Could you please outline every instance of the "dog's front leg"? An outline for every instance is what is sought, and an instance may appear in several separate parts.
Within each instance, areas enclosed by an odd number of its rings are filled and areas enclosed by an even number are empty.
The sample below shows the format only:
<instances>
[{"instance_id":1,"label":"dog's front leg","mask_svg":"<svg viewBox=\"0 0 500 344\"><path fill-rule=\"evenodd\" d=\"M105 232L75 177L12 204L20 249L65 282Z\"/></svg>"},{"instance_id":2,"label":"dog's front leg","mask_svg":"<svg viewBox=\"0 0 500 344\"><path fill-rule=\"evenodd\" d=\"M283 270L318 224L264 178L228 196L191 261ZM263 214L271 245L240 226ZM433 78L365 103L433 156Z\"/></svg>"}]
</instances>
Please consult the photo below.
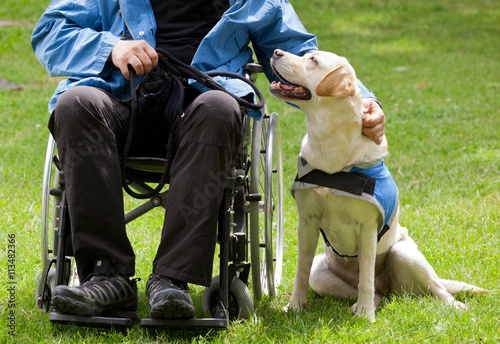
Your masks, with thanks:
<instances>
[{"instance_id":1,"label":"dog's front leg","mask_svg":"<svg viewBox=\"0 0 500 344\"><path fill-rule=\"evenodd\" d=\"M359 273L358 296L357 302L352 308L357 316L365 317L371 321L375 321L375 288L374 281L376 256L377 234L376 227L367 226L361 229L359 240Z\"/></svg>"},{"instance_id":2,"label":"dog's front leg","mask_svg":"<svg viewBox=\"0 0 500 344\"><path fill-rule=\"evenodd\" d=\"M319 228L317 223L309 217L301 217L299 213L298 234L298 244L297 267L293 291L290 301L286 309L292 308L290 309L300 310L306 307L307 303L307 295L309 287L309 279L311 268L315 253L319 237Z\"/></svg>"}]
</instances>

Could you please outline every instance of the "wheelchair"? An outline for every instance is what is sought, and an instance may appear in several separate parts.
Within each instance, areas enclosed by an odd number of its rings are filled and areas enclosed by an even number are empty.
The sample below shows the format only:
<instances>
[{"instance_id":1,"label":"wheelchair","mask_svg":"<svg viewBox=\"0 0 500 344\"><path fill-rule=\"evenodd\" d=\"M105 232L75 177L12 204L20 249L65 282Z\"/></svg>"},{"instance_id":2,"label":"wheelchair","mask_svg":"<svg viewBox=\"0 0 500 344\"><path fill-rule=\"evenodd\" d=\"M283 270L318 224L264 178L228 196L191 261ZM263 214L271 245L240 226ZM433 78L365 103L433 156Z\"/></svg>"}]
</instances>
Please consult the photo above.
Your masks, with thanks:
<instances>
[{"instance_id":1,"label":"wheelchair","mask_svg":"<svg viewBox=\"0 0 500 344\"><path fill-rule=\"evenodd\" d=\"M233 170L228 176L218 216L219 275L214 277L210 286L203 291L202 306L206 317L191 319L141 319L141 325L145 327L208 327L227 328L230 321L252 317L254 310L254 300L258 300L264 295L274 296L282 278L284 226L283 177L281 135L278 113L270 113L264 105L262 120L256 120L243 114L242 125L244 141ZM65 178L57 157L57 148L53 138L49 135L44 168L41 213L41 259L43 267L36 284L36 303L39 308L49 311L49 320L53 323L103 327L131 327L136 321L127 318L87 317L50 312L51 294L56 285L78 285L71 245L71 231L65 193ZM157 158L128 158L126 162L127 168L127 181L132 189L142 193L152 191L151 183L158 182L164 169L165 160ZM164 207L168 194L168 189L160 192L124 214L126 225L157 207ZM257 73L263 73L263 66L256 64L246 64L243 75L254 82ZM253 298L248 286L252 286Z\"/></svg>"}]
</instances>

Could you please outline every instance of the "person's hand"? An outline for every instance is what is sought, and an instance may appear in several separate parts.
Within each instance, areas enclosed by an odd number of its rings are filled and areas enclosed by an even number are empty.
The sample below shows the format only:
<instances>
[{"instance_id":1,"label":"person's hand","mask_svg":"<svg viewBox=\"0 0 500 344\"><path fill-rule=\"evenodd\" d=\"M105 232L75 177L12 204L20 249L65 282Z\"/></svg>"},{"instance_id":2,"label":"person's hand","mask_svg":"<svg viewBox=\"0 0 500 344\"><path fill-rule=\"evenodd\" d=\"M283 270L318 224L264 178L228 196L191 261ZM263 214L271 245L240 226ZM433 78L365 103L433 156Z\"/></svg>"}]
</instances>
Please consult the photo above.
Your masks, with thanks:
<instances>
[{"instance_id":1,"label":"person's hand","mask_svg":"<svg viewBox=\"0 0 500 344\"><path fill-rule=\"evenodd\" d=\"M385 123L385 115L379 104L372 98L363 98L363 111L367 116L362 121L363 128L362 133L373 140L377 144L381 144L384 133Z\"/></svg>"},{"instance_id":2,"label":"person's hand","mask_svg":"<svg viewBox=\"0 0 500 344\"><path fill-rule=\"evenodd\" d=\"M137 75L148 73L158 64L158 55L155 49L149 45L145 40L120 40L114 47L110 55L110 59L114 65L120 69L125 78L129 79L130 76L128 66L130 65L135 71Z\"/></svg>"}]
</instances>

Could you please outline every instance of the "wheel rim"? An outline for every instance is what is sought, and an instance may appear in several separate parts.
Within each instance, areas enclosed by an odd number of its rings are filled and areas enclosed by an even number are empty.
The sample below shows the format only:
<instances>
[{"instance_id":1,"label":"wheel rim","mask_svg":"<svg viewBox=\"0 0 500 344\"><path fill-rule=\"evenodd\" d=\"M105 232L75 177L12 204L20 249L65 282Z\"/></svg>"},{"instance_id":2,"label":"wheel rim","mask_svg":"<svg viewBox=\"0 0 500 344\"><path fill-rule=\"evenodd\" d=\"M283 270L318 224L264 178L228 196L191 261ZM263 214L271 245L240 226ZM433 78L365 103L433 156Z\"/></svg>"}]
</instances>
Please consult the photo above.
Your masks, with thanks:
<instances>
[{"instance_id":1,"label":"wheel rim","mask_svg":"<svg viewBox=\"0 0 500 344\"><path fill-rule=\"evenodd\" d=\"M264 215L265 221L264 225L265 247L263 254L264 258L262 264L262 279L264 282L263 289L265 293L272 296L276 294L276 287L281 284L283 255L283 236L284 232L283 219L283 181L281 136L279 118L277 114L273 113L270 118L266 134L266 146L264 192Z\"/></svg>"},{"instance_id":2,"label":"wheel rim","mask_svg":"<svg viewBox=\"0 0 500 344\"><path fill-rule=\"evenodd\" d=\"M283 181L281 147L281 135L278 115L274 113L254 123L251 162L252 160L250 191L251 195L257 193L263 197L259 202L250 202L250 235L253 290L255 298L259 299L263 293L272 296L276 294L276 288L281 282L283 254ZM262 177L260 173L260 169L264 172Z\"/></svg>"}]
</instances>

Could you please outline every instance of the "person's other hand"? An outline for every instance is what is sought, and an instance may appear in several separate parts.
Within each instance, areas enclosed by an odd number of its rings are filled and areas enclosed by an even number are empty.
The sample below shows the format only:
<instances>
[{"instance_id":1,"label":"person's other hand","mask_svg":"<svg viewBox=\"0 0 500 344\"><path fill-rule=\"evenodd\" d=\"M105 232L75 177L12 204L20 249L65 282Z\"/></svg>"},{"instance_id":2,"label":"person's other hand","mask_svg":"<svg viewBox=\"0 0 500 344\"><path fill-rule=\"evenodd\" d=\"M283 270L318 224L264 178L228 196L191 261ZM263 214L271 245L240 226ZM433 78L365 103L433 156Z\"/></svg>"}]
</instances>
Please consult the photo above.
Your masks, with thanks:
<instances>
[{"instance_id":1,"label":"person's other hand","mask_svg":"<svg viewBox=\"0 0 500 344\"><path fill-rule=\"evenodd\" d=\"M110 59L114 65L120 69L125 78L129 79L129 64L134 69L137 75L148 73L158 64L158 55L155 49L149 45L145 40L120 40L114 47L110 55Z\"/></svg>"},{"instance_id":2,"label":"person's other hand","mask_svg":"<svg viewBox=\"0 0 500 344\"><path fill-rule=\"evenodd\" d=\"M368 115L364 118L362 122L363 128L362 133L373 140L377 144L382 143L382 139L384 134L385 124L385 115L379 104L372 98L363 98L363 112Z\"/></svg>"}]
</instances>

